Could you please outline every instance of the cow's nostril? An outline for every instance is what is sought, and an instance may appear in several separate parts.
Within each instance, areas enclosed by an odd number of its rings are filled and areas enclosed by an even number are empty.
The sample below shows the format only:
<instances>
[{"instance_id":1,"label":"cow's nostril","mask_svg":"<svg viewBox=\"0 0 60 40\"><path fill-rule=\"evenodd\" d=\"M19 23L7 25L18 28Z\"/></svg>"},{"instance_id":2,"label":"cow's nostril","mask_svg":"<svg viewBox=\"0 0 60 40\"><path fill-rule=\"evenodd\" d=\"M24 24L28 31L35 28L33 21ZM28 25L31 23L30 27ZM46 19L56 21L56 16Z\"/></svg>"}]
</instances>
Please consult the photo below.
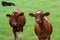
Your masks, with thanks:
<instances>
[{"instance_id":1,"label":"cow's nostril","mask_svg":"<svg viewBox=\"0 0 60 40\"><path fill-rule=\"evenodd\" d=\"M40 24L42 21L39 21Z\"/></svg>"},{"instance_id":2,"label":"cow's nostril","mask_svg":"<svg viewBox=\"0 0 60 40\"><path fill-rule=\"evenodd\" d=\"M16 26L16 23L12 23L12 25Z\"/></svg>"},{"instance_id":3,"label":"cow's nostril","mask_svg":"<svg viewBox=\"0 0 60 40\"><path fill-rule=\"evenodd\" d=\"M36 21L40 21L40 19L36 19Z\"/></svg>"},{"instance_id":4,"label":"cow's nostril","mask_svg":"<svg viewBox=\"0 0 60 40\"><path fill-rule=\"evenodd\" d=\"M39 19L36 19L37 24L38 23L39 23L43 22Z\"/></svg>"}]
</instances>

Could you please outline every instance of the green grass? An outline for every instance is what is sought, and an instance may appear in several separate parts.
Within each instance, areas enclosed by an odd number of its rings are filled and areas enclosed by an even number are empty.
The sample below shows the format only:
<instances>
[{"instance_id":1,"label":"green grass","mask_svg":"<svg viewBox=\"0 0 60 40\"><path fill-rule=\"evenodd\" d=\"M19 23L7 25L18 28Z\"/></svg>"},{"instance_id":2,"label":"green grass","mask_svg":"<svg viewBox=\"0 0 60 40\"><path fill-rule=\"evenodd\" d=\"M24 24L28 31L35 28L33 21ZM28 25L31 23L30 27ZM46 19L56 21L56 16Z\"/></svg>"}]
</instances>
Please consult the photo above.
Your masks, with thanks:
<instances>
[{"instance_id":1,"label":"green grass","mask_svg":"<svg viewBox=\"0 0 60 40\"><path fill-rule=\"evenodd\" d=\"M50 15L49 18L53 26L53 32L52 31L51 40L60 40L60 0L37 0L35 1L35 0L4 0L8 2L12 2L15 3L17 5L14 7L12 5L11 7L3 7L0 5L0 40L14 40L13 33L12 33L12 28L10 26L8 22L8 18L6 17L6 14L10 13L11 14L13 11L16 10L17 8L20 9L21 11L24 12L25 16L26 16L26 24L24 28L24 32L23 32L23 40L38 40L36 35L35 35L35 33L34 33L34 23L35 23L34 18L29 17L29 15L28 15L30 12L34 12L38 10L43 10L44 12L47 12L47 11L50 12ZM0 2L3 0L0 0ZM1 3L0 4L1 4Z\"/></svg>"}]
</instances>

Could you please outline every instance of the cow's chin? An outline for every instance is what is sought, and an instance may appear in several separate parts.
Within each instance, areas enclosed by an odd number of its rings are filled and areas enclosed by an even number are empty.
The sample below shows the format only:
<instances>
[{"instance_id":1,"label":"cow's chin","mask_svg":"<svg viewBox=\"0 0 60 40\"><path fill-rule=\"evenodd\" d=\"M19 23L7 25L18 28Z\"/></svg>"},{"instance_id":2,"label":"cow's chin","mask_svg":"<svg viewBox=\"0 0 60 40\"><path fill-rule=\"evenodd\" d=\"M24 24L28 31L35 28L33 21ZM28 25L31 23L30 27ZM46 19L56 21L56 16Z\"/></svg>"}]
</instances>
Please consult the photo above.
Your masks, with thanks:
<instances>
[{"instance_id":1,"label":"cow's chin","mask_svg":"<svg viewBox=\"0 0 60 40\"><path fill-rule=\"evenodd\" d=\"M13 27L16 27L16 25L13 25Z\"/></svg>"},{"instance_id":2,"label":"cow's chin","mask_svg":"<svg viewBox=\"0 0 60 40\"><path fill-rule=\"evenodd\" d=\"M39 24L40 24L43 22L41 21L36 22Z\"/></svg>"}]
</instances>

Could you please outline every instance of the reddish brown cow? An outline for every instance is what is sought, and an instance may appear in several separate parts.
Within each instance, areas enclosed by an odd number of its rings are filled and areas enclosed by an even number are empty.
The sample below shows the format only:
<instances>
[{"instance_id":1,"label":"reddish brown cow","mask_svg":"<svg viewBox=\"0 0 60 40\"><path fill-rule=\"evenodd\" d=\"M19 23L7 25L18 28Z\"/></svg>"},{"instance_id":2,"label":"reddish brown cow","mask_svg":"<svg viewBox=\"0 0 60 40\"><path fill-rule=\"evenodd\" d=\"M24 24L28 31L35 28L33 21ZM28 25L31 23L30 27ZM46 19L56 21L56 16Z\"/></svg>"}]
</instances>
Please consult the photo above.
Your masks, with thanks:
<instances>
[{"instance_id":1,"label":"reddish brown cow","mask_svg":"<svg viewBox=\"0 0 60 40\"><path fill-rule=\"evenodd\" d=\"M13 14L8 14L5 16L9 17L9 23L11 26L12 27L15 39L15 40L20 39L21 40L22 38L23 28L26 22L26 20L24 14L24 13L17 9L17 10L12 13ZM19 34L17 37L17 32L19 32ZM19 36L19 39L18 37Z\"/></svg>"},{"instance_id":2,"label":"reddish brown cow","mask_svg":"<svg viewBox=\"0 0 60 40\"><path fill-rule=\"evenodd\" d=\"M43 11L39 10L35 13L37 14L30 13L29 15L33 17L35 17L36 22L34 28L34 30L37 36L38 36L38 40L50 40L50 35L52 32L52 26L48 18L49 14L49 12L46 12L44 15Z\"/></svg>"}]
</instances>

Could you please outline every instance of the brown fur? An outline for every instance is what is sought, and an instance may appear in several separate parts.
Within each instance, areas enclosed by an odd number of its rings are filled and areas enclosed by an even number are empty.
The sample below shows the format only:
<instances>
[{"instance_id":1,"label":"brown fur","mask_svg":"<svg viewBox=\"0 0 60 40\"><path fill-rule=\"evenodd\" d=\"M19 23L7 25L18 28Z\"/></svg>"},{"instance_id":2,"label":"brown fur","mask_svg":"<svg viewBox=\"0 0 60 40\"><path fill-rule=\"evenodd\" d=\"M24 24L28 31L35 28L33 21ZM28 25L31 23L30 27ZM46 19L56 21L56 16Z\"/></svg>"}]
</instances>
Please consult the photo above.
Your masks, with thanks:
<instances>
[{"instance_id":1,"label":"brown fur","mask_svg":"<svg viewBox=\"0 0 60 40\"><path fill-rule=\"evenodd\" d=\"M50 40L50 36L52 32L52 26L48 18L49 13L47 11L45 14L40 10L39 10L35 13L37 14L30 13L29 15L33 17L35 17L36 23L35 24L34 29L35 33L38 37L38 40ZM36 19L40 19L38 21ZM41 20L41 23L38 22L40 22ZM39 11L41 12L38 12ZM45 18L44 19L44 17L45 17Z\"/></svg>"},{"instance_id":2,"label":"brown fur","mask_svg":"<svg viewBox=\"0 0 60 40\"><path fill-rule=\"evenodd\" d=\"M9 17L9 23L13 29L13 33L14 33L15 40L18 40L16 39L17 35L16 32L20 32L19 31L23 32L23 28L26 22L26 20L24 14L24 13L17 9L17 10L12 13L11 15L9 14L5 15L8 17ZM16 24L15 26L14 22L15 20ZM18 17L18 15L19 15L19 16ZM15 17L15 18L14 19L14 17Z\"/></svg>"}]
</instances>

